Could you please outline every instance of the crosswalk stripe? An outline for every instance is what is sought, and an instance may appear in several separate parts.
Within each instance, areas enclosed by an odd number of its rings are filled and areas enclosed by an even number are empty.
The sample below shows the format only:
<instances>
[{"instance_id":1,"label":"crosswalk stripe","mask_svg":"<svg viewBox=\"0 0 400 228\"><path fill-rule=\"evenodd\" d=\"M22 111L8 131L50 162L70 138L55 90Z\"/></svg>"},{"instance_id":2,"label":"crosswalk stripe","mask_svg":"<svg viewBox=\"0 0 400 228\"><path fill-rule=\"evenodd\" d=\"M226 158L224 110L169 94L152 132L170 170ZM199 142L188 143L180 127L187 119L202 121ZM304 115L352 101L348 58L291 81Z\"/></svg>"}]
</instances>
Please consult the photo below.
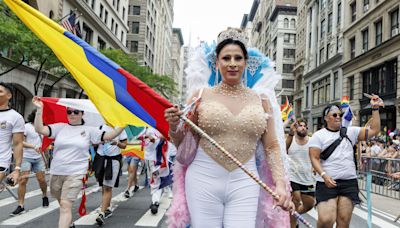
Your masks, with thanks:
<instances>
[{"instance_id":1,"label":"crosswalk stripe","mask_svg":"<svg viewBox=\"0 0 400 228\"><path fill-rule=\"evenodd\" d=\"M171 202L171 200L168 196L168 194L163 194L160 201L160 205L158 209L158 213L155 215L152 214L150 210L149 210L139 219L135 225L136 226L156 227L157 227L159 223L164 216L164 215L169 207Z\"/></svg>"},{"instance_id":2,"label":"crosswalk stripe","mask_svg":"<svg viewBox=\"0 0 400 228\"><path fill-rule=\"evenodd\" d=\"M0 201L0 206L6 206L13 203L17 202L17 200L13 197L7 197L9 198L5 198L1 200ZM38 196L36 195L41 195L42 193L41 189L36 189L38 190L31 191L25 194L25 200L31 197ZM49 193L49 188L47 190Z\"/></svg>"},{"instance_id":3,"label":"crosswalk stripe","mask_svg":"<svg viewBox=\"0 0 400 228\"><path fill-rule=\"evenodd\" d=\"M16 226L24 224L32 220L49 213L59 208L59 204L56 200L51 202L47 208L39 207L28 211L24 214L5 220L4 221L0 223L0 225L9 225ZM91 187L86 190L86 195L89 195L95 191L93 190L97 187L96 186L92 187ZM80 193L78 197L79 200L82 196L82 194Z\"/></svg>"},{"instance_id":4,"label":"crosswalk stripe","mask_svg":"<svg viewBox=\"0 0 400 228\"><path fill-rule=\"evenodd\" d=\"M75 225L92 225L96 224L96 221L95 221L101 209L102 208L98 207L87 215L83 216L74 222ZM118 206L118 203L123 202L128 200L124 195L125 192L121 192L121 193L117 195L111 199L111 206L113 213ZM139 189L140 190L144 188L144 186L140 186ZM131 197L136 193L134 192L132 192L132 196Z\"/></svg>"},{"instance_id":5,"label":"crosswalk stripe","mask_svg":"<svg viewBox=\"0 0 400 228\"><path fill-rule=\"evenodd\" d=\"M398 226L392 224L378 217L373 215L372 218L372 223L378 226L386 228L398 228ZM359 207L355 207L353 211L353 213L357 215L362 218L367 219L368 214L367 212L363 210L358 208Z\"/></svg>"}]
</instances>

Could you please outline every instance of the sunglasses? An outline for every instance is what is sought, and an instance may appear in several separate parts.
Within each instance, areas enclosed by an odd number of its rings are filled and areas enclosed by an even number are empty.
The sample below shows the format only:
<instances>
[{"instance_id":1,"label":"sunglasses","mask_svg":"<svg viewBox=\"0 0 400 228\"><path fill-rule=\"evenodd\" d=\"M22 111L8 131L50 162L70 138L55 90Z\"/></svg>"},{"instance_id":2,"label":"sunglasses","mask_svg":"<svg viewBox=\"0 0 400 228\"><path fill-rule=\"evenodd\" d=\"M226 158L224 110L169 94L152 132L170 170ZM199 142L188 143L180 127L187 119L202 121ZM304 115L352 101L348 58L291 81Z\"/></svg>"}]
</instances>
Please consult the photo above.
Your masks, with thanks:
<instances>
[{"instance_id":1,"label":"sunglasses","mask_svg":"<svg viewBox=\"0 0 400 228\"><path fill-rule=\"evenodd\" d=\"M77 115L82 111L78 110L67 110L67 114L70 115L73 113L76 115Z\"/></svg>"},{"instance_id":2,"label":"sunglasses","mask_svg":"<svg viewBox=\"0 0 400 228\"><path fill-rule=\"evenodd\" d=\"M340 113L335 113L331 115L335 118L339 117L337 116L343 117L344 114L342 113L338 114Z\"/></svg>"}]
</instances>

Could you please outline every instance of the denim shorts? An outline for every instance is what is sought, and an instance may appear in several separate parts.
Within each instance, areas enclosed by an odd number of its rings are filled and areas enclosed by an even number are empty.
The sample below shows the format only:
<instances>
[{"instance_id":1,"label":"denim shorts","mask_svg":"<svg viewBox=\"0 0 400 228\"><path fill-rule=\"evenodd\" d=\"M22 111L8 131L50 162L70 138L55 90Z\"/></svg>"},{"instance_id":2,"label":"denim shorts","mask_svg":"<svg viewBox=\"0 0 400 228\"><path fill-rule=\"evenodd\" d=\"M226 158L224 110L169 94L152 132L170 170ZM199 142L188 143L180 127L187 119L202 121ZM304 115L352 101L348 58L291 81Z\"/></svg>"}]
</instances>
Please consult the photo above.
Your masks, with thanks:
<instances>
[{"instance_id":1,"label":"denim shorts","mask_svg":"<svg viewBox=\"0 0 400 228\"><path fill-rule=\"evenodd\" d=\"M124 159L128 165L133 165L138 166L139 162L140 162L140 158L135 157L131 156L127 156L125 157L124 158Z\"/></svg>"},{"instance_id":2,"label":"denim shorts","mask_svg":"<svg viewBox=\"0 0 400 228\"><path fill-rule=\"evenodd\" d=\"M34 159L30 158L25 158L25 156L22 160L21 168L21 172L30 171L34 172L35 173L40 172L44 172L45 170L45 165L43 160L41 157L39 158Z\"/></svg>"}]
</instances>

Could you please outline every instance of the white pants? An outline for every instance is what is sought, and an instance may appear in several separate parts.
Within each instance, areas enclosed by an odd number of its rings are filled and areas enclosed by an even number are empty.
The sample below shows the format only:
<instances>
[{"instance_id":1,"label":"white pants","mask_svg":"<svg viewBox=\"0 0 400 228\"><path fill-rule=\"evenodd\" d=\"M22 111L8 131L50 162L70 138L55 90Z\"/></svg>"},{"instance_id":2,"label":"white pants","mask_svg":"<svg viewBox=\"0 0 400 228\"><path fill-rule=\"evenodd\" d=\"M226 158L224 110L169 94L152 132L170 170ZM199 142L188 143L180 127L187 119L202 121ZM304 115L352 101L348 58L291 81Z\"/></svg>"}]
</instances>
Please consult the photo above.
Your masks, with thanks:
<instances>
[{"instance_id":1,"label":"white pants","mask_svg":"<svg viewBox=\"0 0 400 228\"><path fill-rule=\"evenodd\" d=\"M186 174L185 185L186 194L192 225L195 228L218 228L222 227L227 228L231 228L235 227L242 228L244 227L249 228L255 227L259 193L260 189L259 185L239 168L230 172L217 163L212 159L199 147L195 159L189 167ZM249 170L258 176L254 155L245 165Z\"/></svg>"}]
</instances>

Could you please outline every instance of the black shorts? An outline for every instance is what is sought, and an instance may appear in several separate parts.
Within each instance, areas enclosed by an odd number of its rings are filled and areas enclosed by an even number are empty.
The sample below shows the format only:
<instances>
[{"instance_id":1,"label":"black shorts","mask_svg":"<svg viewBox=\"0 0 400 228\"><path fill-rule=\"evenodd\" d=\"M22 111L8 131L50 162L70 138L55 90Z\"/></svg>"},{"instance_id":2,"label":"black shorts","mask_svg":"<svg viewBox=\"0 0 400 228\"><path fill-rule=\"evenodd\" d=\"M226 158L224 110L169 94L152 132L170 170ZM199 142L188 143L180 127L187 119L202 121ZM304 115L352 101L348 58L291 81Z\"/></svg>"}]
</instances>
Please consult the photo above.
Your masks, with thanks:
<instances>
[{"instance_id":1,"label":"black shorts","mask_svg":"<svg viewBox=\"0 0 400 228\"><path fill-rule=\"evenodd\" d=\"M344 196L349 198L353 203L353 205L361 203L361 201L358 194L359 194L358 182L357 179L352 179L348 180L335 180L337 185L335 188L328 188L325 184L324 182L317 182L316 187L316 198L317 204L324 201L335 198L339 196Z\"/></svg>"},{"instance_id":2,"label":"black shorts","mask_svg":"<svg viewBox=\"0 0 400 228\"><path fill-rule=\"evenodd\" d=\"M291 181L290 184L291 184L292 192L299 191L302 193L300 194L305 194L307 195L314 196L315 192L314 186L312 185L304 185L294 182Z\"/></svg>"}]
</instances>

